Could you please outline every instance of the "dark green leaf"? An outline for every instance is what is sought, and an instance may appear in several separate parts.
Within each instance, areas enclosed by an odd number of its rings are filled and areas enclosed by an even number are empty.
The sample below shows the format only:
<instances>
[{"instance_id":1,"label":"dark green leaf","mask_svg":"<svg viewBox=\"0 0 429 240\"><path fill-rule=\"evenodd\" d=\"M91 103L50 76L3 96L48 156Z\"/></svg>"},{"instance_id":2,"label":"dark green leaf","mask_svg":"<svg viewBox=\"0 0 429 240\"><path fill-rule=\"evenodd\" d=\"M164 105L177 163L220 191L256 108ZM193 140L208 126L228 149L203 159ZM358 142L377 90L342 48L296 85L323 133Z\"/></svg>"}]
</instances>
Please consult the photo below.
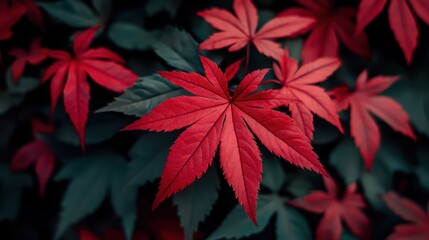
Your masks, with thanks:
<instances>
[{"instance_id":1,"label":"dark green leaf","mask_svg":"<svg viewBox=\"0 0 429 240\"><path fill-rule=\"evenodd\" d=\"M6 113L8 110L20 104L24 99L24 95L10 92L0 92L0 114Z\"/></svg>"},{"instance_id":2,"label":"dark green leaf","mask_svg":"<svg viewBox=\"0 0 429 240\"><path fill-rule=\"evenodd\" d=\"M8 70L6 76L6 81L8 89L11 93L23 94L33 90L39 85L39 81L37 79L30 77L26 77L24 76L20 78L18 83L14 83L9 68L9 72Z\"/></svg>"},{"instance_id":3,"label":"dark green leaf","mask_svg":"<svg viewBox=\"0 0 429 240\"><path fill-rule=\"evenodd\" d=\"M142 28L138 26L132 24L126 23L114 23L109 29L108 33L108 37L118 46L128 50L147 50L151 48L155 41L153 33L148 32Z\"/></svg>"},{"instance_id":4,"label":"dark green leaf","mask_svg":"<svg viewBox=\"0 0 429 240\"><path fill-rule=\"evenodd\" d=\"M291 207L281 207L277 210L276 231L276 235L277 239L300 240L311 239L311 231L306 220L298 211Z\"/></svg>"},{"instance_id":5,"label":"dark green leaf","mask_svg":"<svg viewBox=\"0 0 429 240\"><path fill-rule=\"evenodd\" d=\"M155 107L167 99L185 94L185 91L166 80L158 75L153 75L139 79L132 87L128 89L120 96L103 108L96 112L121 112L128 115L141 116L151 111Z\"/></svg>"},{"instance_id":6,"label":"dark green leaf","mask_svg":"<svg viewBox=\"0 0 429 240\"><path fill-rule=\"evenodd\" d=\"M178 214L180 218L181 224L184 229L185 235L185 240L191 240L194 232L198 229L199 223L204 220L211 210L213 205L218 198L219 180L214 168L212 167L199 179L196 180L193 184L174 196L173 201L178 209Z\"/></svg>"},{"instance_id":7,"label":"dark green leaf","mask_svg":"<svg viewBox=\"0 0 429 240\"><path fill-rule=\"evenodd\" d=\"M32 180L30 176L26 174L20 173L14 173L10 172L10 168L6 165L0 162L0 220L11 220L15 219L18 213L20 207L23 188L27 187L32 185Z\"/></svg>"},{"instance_id":8,"label":"dark green leaf","mask_svg":"<svg viewBox=\"0 0 429 240\"><path fill-rule=\"evenodd\" d=\"M358 180L364 171L364 166L362 158L360 157L360 153L352 140L348 139L339 143L336 147L331 153L330 158L330 164L334 166L347 185L354 182Z\"/></svg>"},{"instance_id":9,"label":"dark green leaf","mask_svg":"<svg viewBox=\"0 0 429 240\"><path fill-rule=\"evenodd\" d=\"M267 225L269 221L274 214L279 208L284 208L283 204L279 198L275 195L260 195L258 200L256 212L258 226L255 225L249 218L241 206L237 205L229 214L219 227L210 235L209 239L217 239L224 238L228 239L245 237L261 232Z\"/></svg>"},{"instance_id":10,"label":"dark green leaf","mask_svg":"<svg viewBox=\"0 0 429 240\"><path fill-rule=\"evenodd\" d=\"M415 170L416 175L419 180L421 186L428 190L429 190L429 149L426 147L421 146L418 150L417 155L418 164Z\"/></svg>"},{"instance_id":11,"label":"dark green leaf","mask_svg":"<svg viewBox=\"0 0 429 240\"><path fill-rule=\"evenodd\" d=\"M264 153L263 164L263 177L262 182L261 184L269 188L271 191L276 192L280 191L282 186L283 185L285 181L285 177L283 168L280 162L282 160L268 153Z\"/></svg>"},{"instance_id":12,"label":"dark green leaf","mask_svg":"<svg viewBox=\"0 0 429 240\"><path fill-rule=\"evenodd\" d=\"M91 27L100 24L101 20L88 6L79 0L67 0L63 1L59 1L52 3L38 3L46 12L54 17L59 20L71 26L76 27Z\"/></svg>"},{"instance_id":13,"label":"dark green leaf","mask_svg":"<svg viewBox=\"0 0 429 240\"><path fill-rule=\"evenodd\" d=\"M196 41L186 32L175 28L167 27L162 33L162 37L154 45L154 50L158 56L162 58L165 62L174 68L179 70L183 70L189 72L201 72L202 68L199 60L198 51L198 45Z\"/></svg>"},{"instance_id":14,"label":"dark green leaf","mask_svg":"<svg viewBox=\"0 0 429 240\"><path fill-rule=\"evenodd\" d=\"M111 11L112 4L111 0L92 0L92 3L99 15L105 17L109 15Z\"/></svg>"},{"instance_id":15,"label":"dark green leaf","mask_svg":"<svg viewBox=\"0 0 429 240\"><path fill-rule=\"evenodd\" d=\"M137 185L139 186L156 179L161 175L170 147L173 143L177 136L176 134L163 133L163 134L150 132L146 134L138 140L128 154L132 160L129 165L130 167L127 178L130 185Z\"/></svg>"},{"instance_id":16,"label":"dark green leaf","mask_svg":"<svg viewBox=\"0 0 429 240\"><path fill-rule=\"evenodd\" d=\"M86 132L85 143L88 145L97 144L109 139L114 135L121 129L123 128L126 123L126 121L121 117L109 114L90 115L86 128ZM74 128L68 120L55 131L55 136L60 140L65 143L73 145L78 146L80 145L79 138ZM105 120L108 119L108 121Z\"/></svg>"},{"instance_id":17,"label":"dark green leaf","mask_svg":"<svg viewBox=\"0 0 429 240\"><path fill-rule=\"evenodd\" d=\"M98 154L86 155L72 161L61 170L56 177L56 181L61 180L69 179L71 180L61 203L62 209L60 216L60 221L56 233L56 238L60 237L68 227L89 214L93 213L101 204L110 190L117 174L123 174L126 170L126 163L122 156L110 153L100 153Z\"/></svg>"},{"instance_id":18,"label":"dark green leaf","mask_svg":"<svg viewBox=\"0 0 429 240\"><path fill-rule=\"evenodd\" d=\"M148 15L151 16L159 12L164 11L168 12L171 16L175 16L179 7L181 4L182 0L148 0L145 10Z\"/></svg>"},{"instance_id":19,"label":"dark green leaf","mask_svg":"<svg viewBox=\"0 0 429 240\"><path fill-rule=\"evenodd\" d=\"M381 195L388 191L392 186L392 182L391 175L387 167L384 163L380 162L375 162L375 164L370 172L366 172L361 178L361 182L364 194L367 200L368 200L372 207L378 210L382 210L385 208L385 204L382 200Z\"/></svg>"}]
</instances>

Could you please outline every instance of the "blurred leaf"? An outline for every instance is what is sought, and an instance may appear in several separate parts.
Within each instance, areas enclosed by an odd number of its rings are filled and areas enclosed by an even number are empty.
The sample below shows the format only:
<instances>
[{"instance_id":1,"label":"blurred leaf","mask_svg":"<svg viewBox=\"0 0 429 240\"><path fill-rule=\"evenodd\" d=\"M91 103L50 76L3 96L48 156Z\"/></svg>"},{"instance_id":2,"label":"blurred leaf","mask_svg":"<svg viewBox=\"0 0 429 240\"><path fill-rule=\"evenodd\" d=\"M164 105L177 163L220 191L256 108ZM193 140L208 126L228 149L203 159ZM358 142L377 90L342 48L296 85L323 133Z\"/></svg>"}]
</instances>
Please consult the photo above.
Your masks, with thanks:
<instances>
[{"instance_id":1,"label":"blurred leaf","mask_svg":"<svg viewBox=\"0 0 429 240\"><path fill-rule=\"evenodd\" d=\"M71 26L76 27L90 27L98 25L101 23L101 18L94 13L86 4L79 0L66 0L62 1L58 1L51 3L38 3L46 12L54 17L59 20Z\"/></svg>"},{"instance_id":2,"label":"blurred leaf","mask_svg":"<svg viewBox=\"0 0 429 240\"><path fill-rule=\"evenodd\" d=\"M421 146L418 150L417 153L417 158L418 164L416 168L415 169L415 173L419 181L420 185L426 189L427 190L429 190L429 149L426 147Z\"/></svg>"},{"instance_id":3,"label":"blurred leaf","mask_svg":"<svg viewBox=\"0 0 429 240\"><path fill-rule=\"evenodd\" d=\"M110 26L108 33L108 37L118 46L125 49L130 50L147 50L151 48L155 41L153 33L148 32L142 28L138 26L128 23L123 23L115 23Z\"/></svg>"},{"instance_id":4,"label":"blurred leaf","mask_svg":"<svg viewBox=\"0 0 429 240\"><path fill-rule=\"evenodd\" d=\"M0 114L4 114L5 113L12 108L18 105L23 101L25 96L24 95L10 92L0 92Z\"/></svg>"},{"instance_id":5,"label":"blurred leaf","mask_svg":"<svg viewBox=\"0 0 429 240\"><path fill-rule=\"evenodd\" d=\"M321 145L329 143L335 140L341 136L341 134L334 126L323 120L316 118L315 121L315 128L313 142L315 144Z\"/></svg>"},{"instance_id":6,"label":"blurred leaf","mask_svg":"<svg viewBox=\"0 0 429 240\"><path fill-rule=\"evenodd\" d=\"M39 85L39 81L37 79L30 77L24 77L26 76L21 77L18 83L16 85L13 80L9 69L7 72L6 76L6 80L8 91L12 93L23 94L33 90Z\"/></svg>"},{"instance_id":7,"label":"blurred leaf","mask_svg":"<svg viewBox=\"0 0 429 240\"><path fill-rule=\"evenodd\" d=\"M283 239L300 240L311 239L311 231L306 220L298 211L291 207L284 207L279 209L277 212L276 229L276 239Z\"/></svg>"},{"instance_id":8,"label":"blurred leaf","mask_svg":"<svg viewBox=\"0 0 429 240\"><path fill-rule=\"evenodd\" d=\"M122 177L127 171L126 163L123 157L119 155L105 152L106 153L89 154L73 160L68 164L62 168L55 178L56 181L69 179L71 181L66 191L61 204L62 208L60 215L60 221L56 233L56 238L60 237L68 227L84 217L94 212L101 204L105 198L108 192L112 191L112 195L115 209L124 219L124 224L128 230L130 227L130 218L133 225L135 217L129 216L128 214L136 211L135 204L127 205L132 209L125 209L130 196L117 195L120 191L115 182L121 182ZM125 197L127 199L119 199Z\"/></svg>"},{"instance_id":9,"label":"blurred leaf","mask_svg":"<svg viewBox=\"0 0 429 240\"><path fill-rule=\"evenodd\" d=\"M167 99L185 94L185 91L171 83L167 80L158 75L152 75L140 79L130 88L129 88L120 96L115 98L115 100L96 112L121 112L128 115L141 116L151 111L155 107Z\"/></svg>"},{"instance_id":10,"label":"blurred leaf","mask_svg":"<svg viewBox=\"0 0 429 240\"><path fill-rule=\"evenodd\" d=\"M364 171L364 167L363 160L361 159L359 151L351 139L347 139L339 143L334 150L330 153L330 164L335 167L340 176L342 177L346 185L348 185L358 180Z\"/></svg>"},{"instance_id":11,"label":"blurred leaf","mask_svg":"<svg viewBox=\"0 0 429 240\"><path fill-rule=\"evenodd\" d=\"M212 209L213 206L218 197L219 183L218 177L213 167L212 167L199 179L195 180L193 184L189 186L174 196L173 201L178 209L178 214L180 218L181 225L184 229L185 235L185 240L191 240L194 232L198 229L199 223L205 219Z\"/></svg>"},{"instance_id":12,"label":"blurred leaf","mask_svg":"<svg viewBox=\"0 0 429 240\"><path fill-rule=\"evenodd\" d=\"M411 171L411 167L407 160L407 159L402 150L398 145L398 143L390 141L386 138L382 143L380 148L376 156L375 162L379 161L383 163L387 168L390 172L393 175L395 171L409 172Z\"/></svg>"},{"instance_id":13,"label":"blurred leaf","mask_svg":"<svg viewBox=\"0 0 429 240\"><path fill-rule=\"evenodd\" d=\"M381 195L388 191L392 186L392 176L387 167L381 161L376 161L371 171L367 172L362 176L361 181L363 192L365 196L373 208L380 211L385 209L385 205L382 200Z\"/></svg>"},{"instance_id":14,"label":"blurred leaf","mask_svg":"<svg viewBox=\"0 0 429 240\"><path fill-rule=\"evenodd\" d=\"M28 187L32 185L32 180L30 176L26 174L19 173L15 173L11 172L9 167L5 164L0 162L0 220L14 220L18 214L21 204L21 200L22 192L24 187Z\"/></svg>"},{"instance_id":15,"label":"blurred leaf","mask_svg":"<svg viewBox=\"0 0 429 240\"><path fill-rule=\"evenodd\" d=\"M262 232L268 224L272 216L276 214L276 233L277 239L311 239L310 229L304 217L293 208L285 206L280 198L276 195L265 195L261 194L259 198L256 213L258 222L258 226L254 225L239 205L234 208L220 226L208 239L217 239L224 238L229 239L247 237L254 234Z\"/></svg>"},{"instance_id":16,"label":"blurred leaf","mask_svg":"<svg viewBox=\"0 0 429 240\"><path fill-rule=\"evenodd\" d=\"M92 0L92 3L96 10L99 14L101 16L107 16L110 14L112 6L112 0Z\"/></svg>"},{"instance_id":17,"label":"blurred leaf","mask_svg":"<svg viewBox=\"0 0 429 240\"><path fill-rule=\"evenodd\" d=\"M154 45L154 50L156 54L160 57L169 65L178 70L183 70L189 72L201 72L202 68L199 60L198 51L198 43L187 32L170 27L167 28L162 31L162 36Z\"/></svg>"},{"instance_id":18,"label":"blurred leaf","mask_svg":"<svg viewBox=\"0 0 429 240\"><path fill-rule=\"evenodd\" d=\"M276 193L276 192L280 191L285 181L285 176L283 168L280 162L282 160L276 157L272 154L265 152L264 151L263 158L263 176L262 185L266 186L267 187L272 191Z\"/></svg>"},{"instance_id":19,"label":"blurred leaf","mask_svg":"<svg viewBox=\"0 0 429 240\"><path fill-rule=\"evenodd\" d=\"M160 177L166 161L170 146L172 145L177 136L176 134L166 133L161 134L152 132L146 134L137 141L129 152L129 157L133 160L129 163L130 169L127 177L129 185L136 185L140 186L146 183L154 180Z\"/></svg>"},{"instance_id":20,"label":"blurred leaf","mask_svg":"<svg viewBox=\"0 0 429 240\"><path fill-rule=\"evenodd\" d=\"M118 116L109 114L100 114L96 115L91 115L88 121L86 128L86 132L85 143L88 145L97 144L107 140L114 136L119 130L123 128L126 123L126 120ZM55 132L55 136L60 140L65 143L70 144L76 146L80 146L79 138L73 125L69 121L65 121ZM108 121L105 120L108 119Z\"/></svg>"},{"instance_id":21,"label":"blurred leaf","mask_svg":"<svg viewBox=\"0 0 429 240\"><path fill-rule=\"evenodd\" d=\"M175 16L178 10L178 9L182 2L182 0L148 0L148 1L145 8L146 12L149 16L152 16L159 12L164 11L168 12L171 16Z\"/></svg>"}]
</instances>

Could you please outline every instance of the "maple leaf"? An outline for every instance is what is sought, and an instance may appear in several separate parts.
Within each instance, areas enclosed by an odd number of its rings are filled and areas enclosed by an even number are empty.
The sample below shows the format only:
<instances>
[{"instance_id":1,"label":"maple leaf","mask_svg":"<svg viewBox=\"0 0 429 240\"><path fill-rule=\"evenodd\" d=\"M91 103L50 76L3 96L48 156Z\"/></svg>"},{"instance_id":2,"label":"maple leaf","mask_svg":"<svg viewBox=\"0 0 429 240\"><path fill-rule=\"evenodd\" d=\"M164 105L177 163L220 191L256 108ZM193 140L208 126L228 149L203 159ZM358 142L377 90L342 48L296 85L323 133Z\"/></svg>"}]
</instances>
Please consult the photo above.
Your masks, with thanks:
<instances>
[{"instance_id":1,"label":"maple leaf","mask_svg":"<svg viewBox=\"0 0 429 240\"><path fill-rule=\"evenodd\" d=\"M226 179L234 190L239 202L254 222L256 222L255 215L256 200L261 179L262 165L259 149L254 139L253 134L257 136L270 151L296 165L305 168L312 169L318 173L327 174L322 166L307 139L287 115L270 109L275 104L279 101L284 102L291 98L278 97L276 91L263 91L252 94L257 88L268 70L257 70L245 76L231 97L228 89L226 77L215 63L204 57L200 57L206 76L206 78L196 73L174 72L159 72L161 76L177 85L198 96L184 96L169 99L155 108L148 114L125 128L125 130L171 131L192 125L179 136L171 148L164 170L161 176L160 188L153 206L155 208L164 200L173 194L191 184L196 178L200 178L210 165L220 142L220 163Z\"/></svg>"},{"instance_id":2,"label":"maple leaf","mask_svg":"<svg viewBox=\"0 0 429 240\"><path fill-rule=\"evenodd\" d=\"M85 138L85 127L88 115L88 108L90 97L90 87L87 81L87 74L98 84L110 90L117 92L122 92L127 88L133 85L138 78L136 74L122 66L124 61L120 56L108 49L103 47L97 48L89 48L98 28L91 28L76 35L73 45L74 54L73 56L67 52L60 50L51 51L50 55L57 60L46 71L42 79L42 83L52 78L50 86L51 90L52 111L54 111L59 97L63 92L65 109L71 120L79 136L82 148L84 150Z\"/></svg>"},{"instance_id":3,"label":"maple leaf","mask_svg":"<svg viewBox=\"0 0 429 240\"><path fill-rule=\"evenodd\" d=\"M44 21L43 16L40 9L36 4L34 0L13 0L13 3L19 5L24 6L26 9L26 15L28 19L40 29L44 30Z\"/></svg>"},{"instance_id":4,"label":"maple leaf","mask_svg":"<svg viewBox=\"0 0 429 240\"><path fill-rule=\"evenodd\" d=\"M386 96L379 96L379 94L389 87L400 78L397 76L378 76L368 80L368 71L364 70L359 76L357 80L355 90L351 92L344 86L333 89L331 92L337 105L337 110L344 110L351 107L351 134L363 157L367 169L371 169L375 155L380 145L381 138L379 129L375 121L371 116L370 112L385 122L395 130L415 140L416 138L409 123L409 116L403 109L401 105L391 98Z\"/></svg>"},{"instance_id":5,"label":"maple leaf","mask_svg":"<svg viewBox=\"0 0 429 240\"><path fill-rule=\"evenodd\" d=\"M363 33L355 36L355 23L351 20L355 17L356 13L355 9L348 7L335 8L333 0L296 0L305 8L291 8L280 13L280 16L301 16L313 19L313 24L298 33L301 34L312 32L304 43L302 53L302 58L303 62L310 62L322 57L338 57L339 46L340 40L353 52L365 58L369 56L369 50L367 36Z\"/></svg>"},{"instance_id":6,"label":"maple leaf","mask_svg":"<svg viewBox=\"0 0 429 240\"><path fill-rule=\"evenodd\" d=\"M251 0L234 0L233 7L236 17L225 9L214 8L198 12L197 15L203 18L213 27L222 32L215 33L200 45L200 49L211 50L227 47L230 52L239 50L253 42L259 52L269 57L276 58L281 54L281 49L280 44L274 42L273 39L287 37L307 27L315 21L313 19L303 16L298 16L276 17L268 22L257 31L258 19L258 15L257 10Z\"/></svg>"},{"instance_id":7,"label":"maple leaf","mask_svg":"<svg viewBox=\"0 0 429 240\"><path fill-rule=\"evenodd\" d=\"M429 206L427 210L428 214L416 204L409 200L404 198L399 197L395 192L389 192L383 195L383 199L386 203L389 208L396 214L406 220L413 224L404 224L394 227L394 233L388 236L387 240L412 239L429 239Z\"/></svg>"},{"instance_id":8,"label":"maple leaf","mask_svg":"<svg viewBox=\"0 0 429 240\"><path fill-rule=\"evenodd\" d=\"M311 84L325 81L332 73L338 69L340 65L340 61L335 58L322 58L304 65L298 69L298 64L294 59L289 57L287 47L278 62L273 64L273 68L278 81L275 81L282 85L280 93L286 96L294 96L302 102L291 102L287 104L291 112L292 118L298 126L309 139L312 139L314 129L312 112L336 126L342 133L343 131L334 103L324 89L320 87Z\"/></svg>"},{"instance_id":9,"label":"maple leaf","mask_svg":"<svg viewBox=\"0 0 429 240\"><path fill-rule=\"evenodd\" d=\"M362 0L359 6L357 17L357 33L362 32L363 29L380 14L389 1L390 3L388 10L388 15L390 26L394 34L395 38L399 44L403 52L408 63L412 61L413 54L417 46L419 32L415 17L413 15L410 5L411 5L415 13L429 26L429 2L425 0Z\"/></svg>"},{"instance_id":10,"label":"maple leaf","mask_svg":"<svg viewBox=\"0 0 429 240\"><path fill-rule=\"evenodd\" d=\"M362 209L367 207L361 194L356 192L358 186L354 183L349 185L341 196L338 187L332 178L324 177L324 184L327 191L326 192L318 190L312 192L306 196L289 202L293 206L315 213L323 213L323 216L316 230L316 239L320 240L324 239L329 240L339 240L342 230L342 226L341 221L344 221L353 234L365 239L369 237L370 224L369 219L362 213Z\"/></svg>"},{"instance_id":11,"label":"maple leaf","mask_svg":"<svg viewBox=\"0 0 429 240\"><path fill-rule=\"evenodd\" d=\"M41 39L37 37L31 44L29 53L23 49L15 48L9 51L8 54L17 58L12 64L11 67L11 71L12 77L15 83L17 83L22 75L24 71L26 64L36 65L48 58L48 49L41 47Z\"/></svg>"},{"instance_id":12,"label":"maple leaf","mask_svg":"<svg viewBox=\"0 0 429 240\"><path fill-rule=\"evenodd\" d=\"M31 164L35 164L35 170L39 180L39 192L42 197L45 192L46 185L51 176L54 169L55 163L55 156L50 147L40 139L36 139L31 142L25 145L18 150L15 154L11 163L11 169L15 171L27 169ZM52 133L54 130L51 124L47 125L37 120L33 119L31 123L32 123L33 134L36 135L40 133Z\"/></svg>"},{"instance_id":13,"label":"maple leaf","mask_svg":"<svg viewBox=\"0 0 429 240\"><path fill-rule=\"evenodd\" d=\"M0 40L6 40L12 37L13 33L11 29L21 17L25 14L26 10L26 8L22 6L14 4L15 5L9 6L8 6L6 1L1 1L0 6Z\"/></svg>"}]
</instances>

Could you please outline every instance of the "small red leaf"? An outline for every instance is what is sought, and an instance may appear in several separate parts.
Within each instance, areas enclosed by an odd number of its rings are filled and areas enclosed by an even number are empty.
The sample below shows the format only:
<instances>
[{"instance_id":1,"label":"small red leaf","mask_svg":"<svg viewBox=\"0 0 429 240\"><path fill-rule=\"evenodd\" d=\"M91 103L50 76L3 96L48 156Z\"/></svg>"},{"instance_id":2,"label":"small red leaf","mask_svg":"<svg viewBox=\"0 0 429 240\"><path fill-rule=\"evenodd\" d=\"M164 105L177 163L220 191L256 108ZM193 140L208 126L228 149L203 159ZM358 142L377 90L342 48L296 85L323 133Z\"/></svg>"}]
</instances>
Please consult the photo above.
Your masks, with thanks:
<instances>
[{"instance_id":1,"label":"small red leaf","mask_svg":"<svg viewBox=\"0 0 429 240\"><path fill-rule=\"evenodd\" d=\"M379 76L368 80L368 74L366 70L359 75L356 84L356 89L351 93L344 87L337 88L332 91L339 110L343 110L350 106L351 110L351 133L364 159L366 168L371 169L375 155L379 147L381 138L378 126L370 114L371 113L387 123L390 127L406 136L415 140L416 138L409 123L409 117L403 109L394 99L384 96L377 96L383 91L396 81L399 77L391 77Z\"/></svg>"}]
</instances>

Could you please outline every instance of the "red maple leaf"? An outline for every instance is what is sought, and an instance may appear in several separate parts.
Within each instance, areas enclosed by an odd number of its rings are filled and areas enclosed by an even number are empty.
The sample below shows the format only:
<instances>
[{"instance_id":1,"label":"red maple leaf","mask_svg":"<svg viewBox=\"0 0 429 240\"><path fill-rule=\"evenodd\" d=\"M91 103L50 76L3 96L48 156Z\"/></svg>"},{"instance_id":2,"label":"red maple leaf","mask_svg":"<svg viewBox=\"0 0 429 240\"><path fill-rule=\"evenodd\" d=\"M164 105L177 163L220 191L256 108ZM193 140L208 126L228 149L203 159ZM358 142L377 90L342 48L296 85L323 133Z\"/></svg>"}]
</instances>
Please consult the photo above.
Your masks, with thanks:
<instances>
[{"instance_id":1,"label":"red maple leaf","mask_svg":"<svg viewBox=\"0 0 429 240\"><path fill-rule=\"evenodd\" d=\"M316 239L321 240L339 240L342 230L342 226L341 221L343 220L353 234L362 238L367 239L370 232L370 222L366 215L361 210L366 207L364 200L361 194L357 192L357 185L354 183L347 187L343 194L339 194L339 190L338 187L332 178L324 177L324 182L327 192L321 191L320 190L314 191L302 198L296 199L290 202L289 203L293 206L304 209L311 212L320 214L323 213L323 216L317 228L316 235Z\"/></svg>"},{"instance_id":2,"label":"red maple leaf","mask_svg":"<svg viewBox=\"0 0 429 240\"><path fill-rule=\"evenodd\" d=\"M376 116L385 122L395 130L415 140L416 138L409 123L409 116L403 109L400 104L390 97L378 95L389 87L400 78L397 76L378 76L368 80L368 73L365 69L357 79L355 90L350 93L347 87L340 87L332 90L331 93L334 97L338 110L344 110L351 107L351 134L363 157L367 170L372 167L373 160L379 147L381 138L378 126L370 113Z\"/></svg>"},{"instance_id":3,"label":"red maple leaf","mask_svg":"<svg viewBox=\"0 0 429 240\"><path fill-rule=\"evenodd\" d=\"M124 60L115 53L106 48L89 48L98 28L92 28L76 35L73 45L74 54L73 56L67 52L59 50L51 51L50 55L58 60L46 70L42 79L42 83L52 78L50 87L51 91L52 111L54 111L59 97L63 92L65 109L71 120L80 138L81 145L84 150L85 136L84 132L88 114L88 108L90 97L90 87L87 81L87 74L98 84L110 90L117 92L121 92L133 85L138 78L136 74L122 66Z\"/></svg>"},{"instance_id":4,"label":"red maple leaf","mask_svg":"<svg viewBox=\"0 0 429 240\"><path fill-rule=\"evenodd\" d=\"M220 142L220 162L226 179L234 190L239 202L255 223L255 212L256 203L262 170L261 154L252 134L257 136L264 145L275 154L298 166L310 169L323 174L326 172L314 153L308 140L287 115L270 109L275 104L280 105L289 99L278 97L277 91L263 91L252 94L257 88L268 70L257 70L245 76L231 97L226 77L215 63L206 58L200 57L206 76L202 76L196 73L174 72L159 72L161 76L178 85L198 96L183 96L170 99L161 104L139 120L124 129L130 130L170 131L190 126L180 135L171 148L161 179L159 191L154 204L154 209L165 199L192 183L196 178L200 178L210 165Z\"/></svg>"},{"instance_id":5,"label":"red maple leaf","mask_svg":"<svg viewBox=\"0 0 429 240\"><path fill-rule=\"evenodd\" d=\"M286 48L278 63L274 63L273 68L278 81L282 86L280 93L286 96L293 96L302 101L287 103L296 124L305 134L310 139L312 139L314 129L312 112L336 126L342 133L343 131L334 103L324 89L313 84L325 81L332 73L338 69L341 63L337 58L322 58L304 65L298 69L298 64L293 58L289 58L288 50Z\"/></svg>"},{"instance_id":6,"label":"red maple leaf","mask_svg":"<svg viewBox=\"0 0 429 240\"><path fill-rule=\"evenodd\" d=\"M196 13L201 17L205 19L211 26L221 31L213 34L205 41L200 45L200 49L211 50L227 47L230 52L239 50L253 42L259 52L269 57L277 58L281 52L280 44L274 42L273 39L287 37L306 27L314 22L314 20L306 17L297 16L277 17L269 21L257 31L258 19L258 15L257 10L251 0L234 0L233 7L236 17L225 9L214 8Z\"/></svg>"},{"instance_id":7,"label":"red maple leaf","mask_svg":"<svg viewBox=\"0 0 429 240\"><path fill-rule=\"evenodd\" d=\"M310 62L318 59L322 57L338 57L339 43L341 40L345 45L345 46L355 53L363 57L369 57L369 49L366 35L362 33L356 36L355 33L355 23L351 20L355 17L356 13L355 9L348 7L344 7L336 8L333 1L329 0L296 0L305 8L291 8L284 11L279 16L301 16L314 19L313 24L299 33L302 34L307 32L311 32L304 44L302 52L302 56L303 62Z\"/></svg>"},{"instance_id":8,"label":"red maple leaf","mask_svg":"<svg viewBox=\"0 0 429 240\"><path fill-rule=\"evenodd\" d=\"M43 16L40 9L36 4L34 0L13 0L13 3L24 6L26 9L26 14L28 19L40 29L44 30L44 21Z\"/></svg>"},{"instance_id":9,"label":"red maple leaf","mask_svg":"<svg viewBox=\"0 0 429 240\"><path fill-rule=\"evenodd\" d=\"M31 44L29 53L23 49L15 48L9 51L9 55L16 57L15 61L11 64L11 72L13 80L17 83L22 75L24 71L26 64L36 65L40 63L45 60L48 56L49 50L41 47L41 39L37 37Z\"/></svg>"},{"instance_id":10,"label":"red maple leaf","mask_svg":"<svg viewBox=\"0 0 429 240\"><path fill-rule=\"evenodd\" d=\"M26 8L22 6L14 4L15 5L9 6L7 1L3 0L0 0L0 41L9 39L13 36L13 32L11 28L17 23L26 11ZM2 62L1 51L0 52L0 63Z\"/></svg>"},{"instance_id":11,"label":"red maple leaf","mask_svg":"<svg viewBox=\"0 0 429 240\"><path fill-rule=\"evenodd\" d=\"M26 12L26 8L20 5L15 4L11 6L8 6L7 1L1 0L0 1L0 40L6 40L12 37L13 33L11 29L25 13Z\"/></svg>"},{"instance_id":12,"label":"red maple leaf","mask_svg":"<svg viewBox=\"0 0 429 240\"><path fill-rule=\"evenodd\" d=\"M11 163L11 169L15 171L27 169L31 164L35 164L35 170L39 180L39 191L41 196L43 196L45 192L46 185L51 176L54 169L55 163L55 156L50 147L45 143L41 140L36 138L35 140L25 145L18 150L15 154ZM54 130L52 124L47 125L40 121L33 119L32 124L33 133L36 137L40 133L52 133Z\"/></svg>"},{"instance_id":13,"label":"red maple leaf","mask_svg":"<svg viewBox=\"0 0 429 240\"><path fill-rule=\"evenodd\" d=\"M394 35L402 50L408 63L410 63L417 45L419 32L415 17L413 15L410 5L411 5L415 13L429 26L429 2L426 0L390 0L390 5L388 11L388 15L390 26L394 34ZM357 18L358 22L357 27L357 32L361 32L365 27L379 15L387 4L388 0L362 0L359 6Z\"/></svg>"},{"instance_id":14,"label":"red maple leaf","mask_svg":"<svg viewBox=\"0 0 429 240\"><path fill-rule=\"evenodd\" d=\"M389 192L383 195L383 199L391 210L396 214L406 220L413 224L402 224L395 227L394 232L386 239L390 240L411 239L429 239L429 204L428 206L427 213L416 204L409 200L399 197L395 192Z\"/></svg>"}]
</instances>

